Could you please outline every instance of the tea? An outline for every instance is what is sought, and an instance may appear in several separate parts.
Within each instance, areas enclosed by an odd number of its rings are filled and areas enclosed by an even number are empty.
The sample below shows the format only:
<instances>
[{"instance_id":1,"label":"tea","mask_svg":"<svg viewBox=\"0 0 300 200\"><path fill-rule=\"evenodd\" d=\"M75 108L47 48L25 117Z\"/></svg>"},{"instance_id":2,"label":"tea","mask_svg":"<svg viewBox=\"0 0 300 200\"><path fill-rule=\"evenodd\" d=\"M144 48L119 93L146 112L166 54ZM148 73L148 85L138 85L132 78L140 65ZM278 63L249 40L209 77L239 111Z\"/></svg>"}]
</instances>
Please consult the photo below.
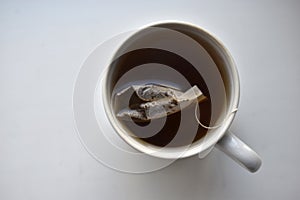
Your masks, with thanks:
<instances>
[{"instance_id":1,"label":"tea","mask_svg":"<svg viewBox=\"0 0 300 200\"><path fill-rule=\"evenodd\" d=\"M111 86L109 88L111 96L111 103L112 109L119 124L128 134L142 142L161 147L174 147L187 145L196 142L202 138L208 133L208 129L201 127L195 118L195 104L191 104L184 109L161 118L145 120L139 120L132 118L132 120L124 120L116 116L120 111L125 108L132 110L136 110L138 105L145 103L134 91L119 98L114 97L123 90L132 86L137 86L151 84L163 85L185 91L195 86L202 92L207 99L198 103L199 109L198 117L202 124L209 126L214 124L222 118L226 108L226 91L223 79L215 60L214 56L211 56L212 49L209 54L199 41L197 52L188 45L183 44L187 41L174 39L171 34L159 30L154 38L155 32L151 32L151 36L153 44L158 41L162 44L162 38L166 44L172 44L172 51L165 50L164 48L141 48L130 50L130 46L143 46L145 42L149 41L143 32L141 37L135 36L134 40L128 40L120 49L119 56L111 64L112 72L109 74ZM179 51L183 49L184 55L179 55L175 50ZM162 37L165 33L169 37ZM187 60L187 56L193 63Z\"/></svg>"}]
</instances>

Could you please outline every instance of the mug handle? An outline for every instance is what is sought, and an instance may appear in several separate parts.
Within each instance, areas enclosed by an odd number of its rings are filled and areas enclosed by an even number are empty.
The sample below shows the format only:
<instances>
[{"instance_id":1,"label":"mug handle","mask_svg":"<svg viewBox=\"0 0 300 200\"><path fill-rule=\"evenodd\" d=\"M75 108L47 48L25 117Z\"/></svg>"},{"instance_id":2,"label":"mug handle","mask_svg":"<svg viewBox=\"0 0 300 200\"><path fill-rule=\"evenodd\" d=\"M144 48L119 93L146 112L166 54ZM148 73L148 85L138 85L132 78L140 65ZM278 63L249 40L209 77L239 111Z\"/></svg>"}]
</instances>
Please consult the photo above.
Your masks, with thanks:
<instances>
[{"instance_id":1,"label":"mug handle","mask_svg":"<svg viewBox=\"0 0 300 200\"><path fill-rule=\"evenodd\" d=\"M229 131L227 131L224 136L220 139L216 145L217 148L226 154L234 160L243 167L247 169L252 173L257 171L260 167L262 163L260 156L246 144L236 136Z\"/></svg>"}]
</instances>

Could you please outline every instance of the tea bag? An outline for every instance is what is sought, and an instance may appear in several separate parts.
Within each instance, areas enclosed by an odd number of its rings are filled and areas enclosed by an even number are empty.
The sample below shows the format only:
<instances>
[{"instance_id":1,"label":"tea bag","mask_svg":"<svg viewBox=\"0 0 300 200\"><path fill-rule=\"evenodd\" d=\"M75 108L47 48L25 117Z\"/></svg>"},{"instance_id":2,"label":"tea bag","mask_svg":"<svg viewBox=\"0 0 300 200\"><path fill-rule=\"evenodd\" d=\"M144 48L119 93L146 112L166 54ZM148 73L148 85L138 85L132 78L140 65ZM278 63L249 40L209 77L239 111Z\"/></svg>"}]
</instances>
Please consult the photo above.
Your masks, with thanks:
<instances>
[{"instance_id":1,"label":"tea bag","mask_svg":"<svg viewBox=\"0 0 300 200\"><path fill-rule=\"evenodd\" d=\"M179 89L158 84L148 84L144 85L133 85L124 89L120 92L116 94L116 96L122 98L122 95L133 90L138 97L143 102L139 104L136 109L125 108L117 113L117 117L123 120L131 120L131 118L140 121L146 121L160 118L176 113L194 103L201 102L206 99L206 98L201 91L196 85L189 89L185 92L180 91Z\"/></svg>"}]
</instances>

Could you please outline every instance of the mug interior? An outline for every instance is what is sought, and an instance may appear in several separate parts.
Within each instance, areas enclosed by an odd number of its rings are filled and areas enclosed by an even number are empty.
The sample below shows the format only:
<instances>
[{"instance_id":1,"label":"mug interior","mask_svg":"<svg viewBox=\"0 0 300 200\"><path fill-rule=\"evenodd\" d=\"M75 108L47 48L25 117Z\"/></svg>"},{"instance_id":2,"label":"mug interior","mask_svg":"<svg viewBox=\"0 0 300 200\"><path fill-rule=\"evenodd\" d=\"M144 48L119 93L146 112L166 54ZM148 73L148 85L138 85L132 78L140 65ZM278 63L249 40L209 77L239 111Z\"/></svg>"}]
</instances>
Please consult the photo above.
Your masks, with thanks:
<instances>
[{"instance_id":1,"label":"mug interior","mask_svg":"<svg viewBox=\"0 0 300 200\"><path fill-rule=\"evenodd\" d=\"M220 41L203 29L187 23L177 22L164 22L158 23L146 27L138 31L131 36L120 46L115 54L114 58L125 52L128 52L132 48L136 48L131 45L136 38L142 39L146 38L150 35L156 35L150 27L166 29L182 33L182 34L186 35L194 40L203 47L212 59L222 77L223 84L226 92L226 107L220 116L216 119L215 124L221 123L223 124L219 127L210 131L204 137L190 145L175 147L165 147L163 148L152 145L130 136L119 123L115 116L111 103L112 99L112 92L114 85L111 80L114 74L114 67L109 67L104 78L103 90L104 92L103 99L106 113L112 126L121 137L129 144L138 150L153 156L164 158L175 159L190 156L201 152L213 146L223 135L230 125L235 115L235 113L228 115L232 110L238 107L239 95L239 82L237 70L234 62L228 51ZM225 121L222 120L228 116Z\"/></svg>"}]
</instances>

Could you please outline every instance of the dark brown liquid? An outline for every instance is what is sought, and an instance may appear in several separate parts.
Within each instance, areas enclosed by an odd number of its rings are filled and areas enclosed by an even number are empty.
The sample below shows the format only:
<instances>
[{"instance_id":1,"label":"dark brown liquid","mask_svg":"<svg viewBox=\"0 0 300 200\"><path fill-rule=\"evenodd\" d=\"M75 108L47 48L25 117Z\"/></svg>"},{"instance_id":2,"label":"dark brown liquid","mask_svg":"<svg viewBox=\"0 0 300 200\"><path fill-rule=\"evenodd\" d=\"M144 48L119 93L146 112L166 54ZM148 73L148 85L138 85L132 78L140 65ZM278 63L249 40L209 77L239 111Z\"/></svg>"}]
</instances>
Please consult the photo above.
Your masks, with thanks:
<instances>
[{"instance_id":1,"label":"dark brown liquid","mask_svg":"<svg viewBox=\"0 0 300 200\"><path fill-rule=\"evenodd\" d=\"M220 79L220 74L210 73L212 67L218 68L211 59L204 59L200 57L210 56L205 51L205 55L199 56L201 65L194 66L187 60L178 54L165 50L153 48L142 48L125 53L112 62L110 68L114 69L110 75L111 86L110 90L111 94L112 109L115 114L123 108L129 108L142 102L134 93L130 96L126 96L122 99L115 99L114 95L121 90L132 85L152 83L167 85L178 88L184 91L195 85L198 87L207 98L207 100L198 104L200 112L199 120L207 126L216 121L218 117L224 108L226 95L219 95L226 92L220 90L224 87L214 86L214 84L224 82L216 79ZM131 121L118 120L121 125L129 134L138 139L151 144L162 147L167 146L173 147L178 146L188 145L198 140L207 134L208 130L199 125L195 118L195 104L192 105L179 112L170 115L165 118L142 122L133 120ZM210 74L209 80L214 79L208 83L205 82L203 76L199 71L205 72ZM216 88L212 90L209 88Z\"/></svg>"}]
</instances>

